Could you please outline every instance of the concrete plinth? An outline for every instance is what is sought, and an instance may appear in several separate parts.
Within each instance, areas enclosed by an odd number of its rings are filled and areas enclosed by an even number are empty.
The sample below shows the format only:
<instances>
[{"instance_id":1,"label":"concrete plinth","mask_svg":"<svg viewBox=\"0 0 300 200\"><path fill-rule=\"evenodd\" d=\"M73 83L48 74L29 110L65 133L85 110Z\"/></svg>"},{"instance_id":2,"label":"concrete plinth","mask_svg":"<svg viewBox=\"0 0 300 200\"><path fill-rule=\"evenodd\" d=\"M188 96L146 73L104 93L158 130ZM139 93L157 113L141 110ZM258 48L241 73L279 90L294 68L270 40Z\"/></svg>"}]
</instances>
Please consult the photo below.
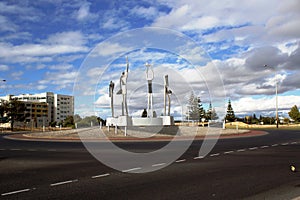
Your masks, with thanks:
<instances>
[{"instance_id":1,"label":"concrete plinth","mask_svg":"<svg viewBox=\"0 0 300 200\"><path fill-rule=\"evenodd\" d=\"M163 124L163 120L160 118L132 118L133 126L162 126Z\"/></svg>"},{"instance_id":2,"label":"concrete plinth","mask_svg":"<svg viewBox=\"0 0 300 200\"><path fill-rule=\"evenodd\" d=\"M163 125L165 126L169 126L174 125L174 120L173 116L160 116L159 119L160 117L163 121Z\"/></svg>"},{"instance_id":3,"label":"concrete plinth","mask_svg":"<svg viewBox=\"0 0 300 200\"><path fill-rule=\"evenodd\" d=\"M111 118L107 118L107 126L132 126L132 117L128 116L118 116L120 117Z\"/></svg>"}]
</instances>

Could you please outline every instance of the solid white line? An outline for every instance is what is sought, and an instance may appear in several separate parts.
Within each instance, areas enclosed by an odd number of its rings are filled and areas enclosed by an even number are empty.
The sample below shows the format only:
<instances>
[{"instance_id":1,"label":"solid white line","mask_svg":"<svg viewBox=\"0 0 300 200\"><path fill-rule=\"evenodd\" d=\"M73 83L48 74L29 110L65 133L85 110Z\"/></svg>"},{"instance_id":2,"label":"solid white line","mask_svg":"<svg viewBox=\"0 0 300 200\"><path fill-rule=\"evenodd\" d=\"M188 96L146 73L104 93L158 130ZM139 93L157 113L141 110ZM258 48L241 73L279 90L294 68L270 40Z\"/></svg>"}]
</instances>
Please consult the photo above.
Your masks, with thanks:
<instances>
[{"instance_id":1,"label":"solid white line","mask_svg":"<svg viewBox=\"0 0 300 200\"><path fill-rule=\"evenodd\" d=\"M203 156L198 156L193 158L194 160L199 159L203 159L205 157Z\"/></svg>"},{"instance_id":2,"label":"solid white line","mask_svg":"<svg viewBox=\"0 0 300 200\"><path fill-rule=\"evenodd\" d=\"M234 151L228 151L224 152L224 154L227 154L234 153Z\"/></svg>"},{"instance_id":3,"label":"solid white line","mask_svg":"<svg viewBox=\"0 0 300 200\"><path fill-rule=\"evenodd\" d=\"M264 145L266 146L262 146L259 148L263 149L264 148L268 148L270 146L268 146Z\"/></svg>"},{"instance_id":4,"label":"solid white line","mask_svg":"<svg viewBox=\"0 0 300 200\"><path fill-rule=\"evenodd\" d=\"M259 148L257 147L254 147L250 148L247 149L251 150L255 150Z\"/></svg>"},{"instance_id":5,"label":"solid white line","mask_svg":"<svg viewBox=\"0 0 300 200\"><path fill-rule=\"evenodd\" d=\"M125 169L127 170L122 170L122 172L127 172L143 169L140 167L135 167L137 168Z\"/></svg>"},{"instance_id":6,"label":"solid white line","mask_svg":"<svg viewBox=\"0 0 300 200\"><path fill-rule=\"evenodd\" d=\"M165 165L167 163L156 163L158 164L153 164L152 167L155 167Z\"/></svg>"},{"instance_id":7,"label":"solid white line","mask_svg":"<svg viewBox=\"0 0 300 200\"><path fill-rule=\"evenodd\" d=\"M274 145L270 145L273 147L278 146L278 144L272 144Z\"/></svg>"},{"instance_id":8,"label":"solid white line","mask_svg":"<svg viewBox=\"0 0 300 200\"><path fill-rule=\"evenodd\" d=\"M19 190L6 193L1 194L1 196L5 196L19 193L26 192L30 191L30 189L21 189L23 190Z\"/></svg>"},{"instance_id":9,"label":"solid white line","mask_svg":"<svg viewBox=\"0 0 300 200\"><path fill-rule=\"evenodd\" d=\"M75 180L71 180L67 181L59 182L51 184L49 185L52 186L56 186L70 183L77 182L78 181L76 178Z\"/></svg>"},{"instance_id":10,"label":"solid white line","mask_svg":"<svg viewBox=\"0 0 300 200\"><path fill-rule=\"evenodd\" d=\"M221 153L216 153L214 154L209 155L212 157L221 155L219 154Z\"/></svg>"},{"instance_id":11,"label":"solid white line","mask_svg":"<svg viewBox=\"0 0 300 200\"><path fill-rule=\"evenodd\" d=\"M111 175L108 173L104 173L106 174L96 175L91 177L92 179L97 178L105 177Z\"/></svg>"},{"instance_id":12,"label":"solid white line","mask_svg":"<svg viewBox=\"0 0 300 200\"><path fill-rule=\"evenodd\" d=\"M185 162L187 160L185 159L180 159L182 160L177 160L174 162L178 163Z\"/></svg>"},{"instance_id":13,"label":"solid white line","mask_svg":"<svg viewBox=\"0 0 300 200\"><path fill-rule=\"evenodd\" d=\"M237 152L243 152L247 150L244 149L241 149L237 150Z\"/></svg>"},{"instance_id":14,"label":"solid white line","mask_svg":"<svg viewBox=\"0 0 300 200\"><path fill-rule=\"evenodd\" d=\"M281 145L286 146L284 145L288 145L288 143L281 143Z\"/></svg>"}]
</instances>

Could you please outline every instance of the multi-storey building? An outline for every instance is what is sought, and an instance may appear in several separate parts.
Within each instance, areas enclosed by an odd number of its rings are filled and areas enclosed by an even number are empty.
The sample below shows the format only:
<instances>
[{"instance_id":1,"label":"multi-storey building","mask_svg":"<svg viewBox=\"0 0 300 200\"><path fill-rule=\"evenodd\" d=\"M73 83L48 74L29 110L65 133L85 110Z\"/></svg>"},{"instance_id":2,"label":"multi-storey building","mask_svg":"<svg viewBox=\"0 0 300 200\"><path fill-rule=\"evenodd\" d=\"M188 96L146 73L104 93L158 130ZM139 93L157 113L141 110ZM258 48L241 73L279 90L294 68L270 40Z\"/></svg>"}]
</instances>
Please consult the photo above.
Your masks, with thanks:
<instances>
[{"instance_id":1,"label":"multi-storey building","mask_svg":"<svg viewBox=\"0 0 300 200\"><path fill-rule=\"evenodd\" d=\"M11 99L15 99L19 101L25 102L26 107L26 111L29 117L27 117L26 121L34 122L35 126L47 125L51 122L55 122L59 123L66 119L66 117L74 115L74 97L69 95L55 94L51 92L44 92L46 93L33 94L9 95L5 97L0 97L2 99L8 101Z\"/></svg>"}]
</instances>

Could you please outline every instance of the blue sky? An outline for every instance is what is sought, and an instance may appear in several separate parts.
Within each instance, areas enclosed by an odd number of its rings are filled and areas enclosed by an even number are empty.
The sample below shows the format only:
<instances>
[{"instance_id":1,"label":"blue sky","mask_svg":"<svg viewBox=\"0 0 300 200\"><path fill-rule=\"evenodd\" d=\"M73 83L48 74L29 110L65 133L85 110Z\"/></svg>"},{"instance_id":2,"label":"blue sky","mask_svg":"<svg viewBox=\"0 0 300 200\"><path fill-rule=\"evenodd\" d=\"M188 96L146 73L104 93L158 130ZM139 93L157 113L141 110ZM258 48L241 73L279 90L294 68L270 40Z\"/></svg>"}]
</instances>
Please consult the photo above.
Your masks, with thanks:
<instances>
[{"instance_id":1,"label":"blue sky","mask_svg":"<svg viewBox=\"0 0 300 200\"><path fill-rule=\"evenodd\" d=\"M0 1L0 78L8 81L0 84L0 96L7 94L36 93L51 91L58 93L75 95L80 91L74 91L74 84L89 72L89 85L84 90L88 96L94 96L89 101L81 100L75 106L77 112L82 115L98 114L104 116L108 116L110 111L100 109L108 106L109 100L106 96L107 90L107 81L114 80L118 86L118 79L125 63L124 55L128 55L131 68L129 79L140 85L144 84L146 78L134 79L133 74L143 71L142 63L151 62L158 76L157 83L161 82L162 74L168 72L171 80L181 74L194 74L192 68L199 68L202 78L193 77L186 80L206 104L210 101L209 94L222 94L226 92L225 99L231 98L233 108L238 114L251 113L273 114L275 105L275 81L279 81L279 106L282 112L286 112L295 104L300 106L299 90L300 60L299 38L300 34L300 3L296 0L281 1L277 0L267 1L256 0L252 1L181 0L129 1L69 1L57 0L51 1ZM145 43L145 49L137 50L130 48L126 41L114 41L116 35L128 33L133 30L148 27L158 27L182 34L195 42L201 50L195 46L191 47L187 45L188 52L180 51L164 51L165 49L151 49L149 44ZM101 66L94 63L89 66L88 62L92 60L93 53L103 42L107 45L101 51L111 58L115 58L112 63L107 63ZM224 84L222 89L215 81L214 73L211 68L216 69ZM172 112L179 113L182 106L177 102L174 94ZM132 104L132 114L139 113L144 104L138 105ZM199 62L194 58L205 52L206 56L205 61ZM105 78L92 70L106 71ZM166 39L158 37L154 39L161 43L166 43ZM167 67L173 71L160 71L159 66ZM262 67L266 64L274 68L267 70ZM134 101L141 102L145 101L142 96ZM138 36L136 43L142 42L143 38ZM159 92L156 100L161 103ZM214 105L222 110L219 102ZM183 89L177 93L184 93Z\"/></svg>"}]
</instances>

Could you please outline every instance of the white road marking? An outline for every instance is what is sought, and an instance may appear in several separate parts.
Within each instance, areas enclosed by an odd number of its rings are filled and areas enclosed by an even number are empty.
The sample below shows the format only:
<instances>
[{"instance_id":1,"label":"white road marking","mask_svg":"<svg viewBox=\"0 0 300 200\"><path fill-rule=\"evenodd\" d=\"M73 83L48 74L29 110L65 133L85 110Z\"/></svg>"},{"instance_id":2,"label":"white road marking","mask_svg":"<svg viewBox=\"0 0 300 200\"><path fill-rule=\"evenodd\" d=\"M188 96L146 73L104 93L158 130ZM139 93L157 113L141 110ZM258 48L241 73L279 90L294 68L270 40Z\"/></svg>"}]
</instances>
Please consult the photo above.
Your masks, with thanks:
<instances>
[{"instance_id":1,"label":"white road marking","mask_svg":"<svg viewBox=\"0 0 300 200\"><path fill-rule=\"evenodd\" d=\"M291 142L291 144L297 144L297 142Z\"/></svg>"},{"instance_id":2,"label":"white road marking","mask_svg":"<svg viewBox=\"0 0 300 200\"><path fill-rule=\"evenodd\" d=\"M26 151L38 151L35 149L29 149Z\"/></svg>"},{"instance_id":3,"label":"white road marking","mask_svg":"<svg viewBox=\"0 0 300 200\"><path fill-rule=\"evenodd\" d=\"M167 164L165 163L156 163L158 164L153 164L152 167L156 167L161 166Z\"/></svg>"},{"instance_id":4,"label":"white road marking","mask_svg":"<svg viewBox=\"0 0 300 200\"><path fill-rule=\"evenodd\" d=\"M122 172L125 172L123 173L137 170L143 169L140 167L135 167L137 168L125 169L127 170L122 170Z\"/></svg>"},{"instance_id":5,"label":"white road marking","mask_svg":"<svg viewBox=\"0 0 300 200\"><path fill-rule=\"evenodd\" d=\"M194 160L199 159L203 159L205 157L203 156L198 156L193 158Z\"/></svg>"},{"instance_id":6,"label":"white road marking","mask_svg":"<svg viewBox=\"0 0 300 200\"><path fill-rule=\"evenodd\" d=\"M214 153L216 154L211 154L210 157L219 156L221 154L219 153Z\"/></svg>"},{"instance_id":7,"label":"white road marking","mask_svg":"<svg viewBox=\"0 0 300 200\"><path fill-rule=\"evenodd\" d=\"M92 179L97 178L105 177L111 175L108 173L104 173L106 174L96 175L91 177Z\"/></svg>"},{"instance_id":8,"label":"white road marking","mask_svg":"<svg viewBox=\"0 0 300 200\"><path fill-rule=\"evenodd\" d=\"M228 151L224 152L224 154L230 154L235 152L233 151Z\"/></svg>"},{"instance_id":9,"label":"white road marking","mask_svg":"<svg viewBox=\"0 0 300 200\"><path fill-rule=\"evenodd\" d=\"M286 146L284 145L288 145L288 143L281 143L281 145Z\"/></svg>"},{"instance_id":10,"label":"white road marking","mask_svg":"<svg viewBox=\"0 0 300 200\"><path fill-rule=\"evenodd\" d=\"M270 146L264 145L266 146L262 146L259 148L263 149L264 148L268 148Z\"/></svg>"},{"instance_id":11,"label":"white road marking","mask_svg":"<svg viewBox=\"0 0 300 200\"><path fill-rule=\"evenodd\" d=\"M277 144L274 144L270 146L275 147L279 145Z\"/></svg>"},{"instance_id":12,"label":"white road marking","mask_svg":"<svg viewBox=\"0 0 300 200\"><path fill-rule=\"evenodd\" d=\"M30 191L30 189L21 189L23 190L19 190L5 193L1 194L1 196L5 196L19 193L26 192Z\"/></svg>"},{"instance_id":13,"label":"white road marking","mask_svg":"<svg viewBox=\"0 0 300 200\"><path fill-rule=\"evenodd\" d=\"M71 180L60 182L54 183L49 185L52 187L52 186L56 186L60 185L67 184L79 181L76 179L75 180Z\"/></svg>"},{"instance_id":14,"label":"white road marking","mask_svg":"<svg viewBox=\"0 0 300 200\"><path fill-rule=\"evenodd\" d=\"M177 160L174 162L178 163L185 162L187 160L185 159L180 159L182 160Z\"/></svg>"},{"instance_id":15,"label":"white road marking","mask_svg":"<svg viewBox=\"0 0 300 200\"><path fill-rule=\"evenodd\" d=\"M259 148L257 147L252 147L247 149L251 150L255 150Z\"/></svg>"},{"instance_id":16,"label":"white road marking","mask_svg":"<svg viewBox=\"0 0 300 200\"><path fill-rule=\"evenodd\" d=\"M243 152L247 150L245 149L241 149L237 150L237 152Z\"/></svg>"}]
</instances>

